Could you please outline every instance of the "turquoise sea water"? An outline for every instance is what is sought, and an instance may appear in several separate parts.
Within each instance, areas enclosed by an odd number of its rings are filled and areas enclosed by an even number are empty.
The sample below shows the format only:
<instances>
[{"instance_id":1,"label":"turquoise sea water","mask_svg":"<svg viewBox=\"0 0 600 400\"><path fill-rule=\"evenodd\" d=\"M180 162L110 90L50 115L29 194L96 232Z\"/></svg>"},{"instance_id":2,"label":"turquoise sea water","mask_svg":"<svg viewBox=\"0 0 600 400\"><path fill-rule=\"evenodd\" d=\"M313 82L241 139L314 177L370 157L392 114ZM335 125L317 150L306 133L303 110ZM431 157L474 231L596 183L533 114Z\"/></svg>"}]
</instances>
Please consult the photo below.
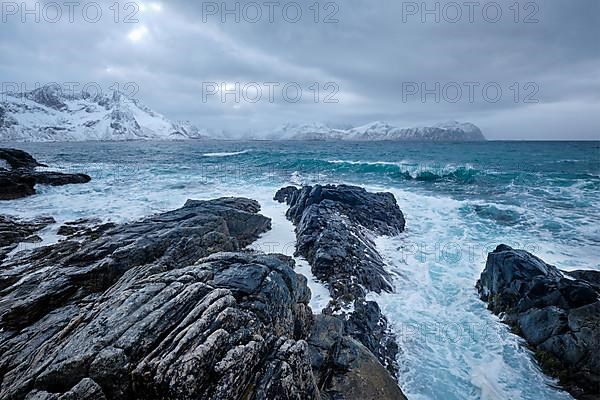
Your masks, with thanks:
<instances>
[{"instance_id":1,"label":"turquoise sea water","mask_svg":"<svg viewBox=\"0 0 600 400\"><path fill-rule=\"evenodd\" d=\"M349 183L392 192L406 216L407 230L401 237L377 239L377 244L395 278L395 293L376 296L401 343L399 383L410 399L570 399L540 372L519 338L511 334L476 296L474 285L485 264L486 253L501 243L526 249L563 269L600 269L600 142L544 142L416 143L232 142L130 142L120 143L0 144L24 149L56 170L88 173L93 177L91 184L40 188L38 196L0 204L2 213L26 216L45 214L54 216L59 222L84 217L94 217L121 222L182 206L187 198L202 199L231 195L253 197L261 202L264 213L284 225L283 208L270 200L277 189L290 184ZM53 227L46 232L48 241L54 240Z\"/></svg>"}]
</instances>

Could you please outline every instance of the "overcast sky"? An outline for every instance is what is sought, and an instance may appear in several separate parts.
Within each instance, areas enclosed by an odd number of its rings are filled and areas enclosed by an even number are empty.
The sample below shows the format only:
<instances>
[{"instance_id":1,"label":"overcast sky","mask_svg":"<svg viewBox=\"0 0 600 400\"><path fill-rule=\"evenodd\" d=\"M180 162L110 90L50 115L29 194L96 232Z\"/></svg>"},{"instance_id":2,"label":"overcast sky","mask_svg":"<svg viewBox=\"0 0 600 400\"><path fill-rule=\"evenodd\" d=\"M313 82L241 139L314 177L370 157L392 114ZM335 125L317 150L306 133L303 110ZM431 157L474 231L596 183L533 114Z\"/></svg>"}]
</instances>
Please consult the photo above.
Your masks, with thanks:
<instances>
[{"instance_id":1,"label":"overcast sky","mask_svg":"<svg viewBox=\"0 0 600 400\"><path fill-rule=\"evenodd\" d=\"M35 83L78 82L82 86L96 81L105 91L116 84L153 109L175 120L189 120L198 126L240 134L270 129L284 123L322 122L337 126L361 125L378 119L405 127L451 120L468 121L478 124L489 139L600 139L600 0L539 0L534 2L509 0L472 2L403 2L399 0L289 1L226 2L227 14L223 2L177 1L135 2L82 2L74 7L57 0L62 15L58 15L56 3L28 1L26 11L19 2L3 2L0 42L0 74L3 84L17 82L32 90ZM224 87L228 92L223 99L220 90Z\"/></svg>"}]
</instances>

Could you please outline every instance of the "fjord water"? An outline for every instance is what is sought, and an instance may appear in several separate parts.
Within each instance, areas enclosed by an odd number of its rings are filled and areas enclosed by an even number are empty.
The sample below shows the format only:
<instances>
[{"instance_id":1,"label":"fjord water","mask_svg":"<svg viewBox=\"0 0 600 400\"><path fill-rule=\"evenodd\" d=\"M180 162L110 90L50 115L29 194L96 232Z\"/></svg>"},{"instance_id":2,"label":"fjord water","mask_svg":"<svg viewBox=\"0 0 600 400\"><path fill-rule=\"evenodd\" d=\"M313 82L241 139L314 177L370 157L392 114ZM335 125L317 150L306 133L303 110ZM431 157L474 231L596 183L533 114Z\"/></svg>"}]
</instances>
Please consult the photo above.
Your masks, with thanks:
<instances>
[{"instance_id":1,"label":"fjord water","mask_svg":"<svg viewBox=\"0 0 600 400\"><path fill-rule=\"evenodd\" d=\"M409 399L567 399L571 396L553 386L554 382L542 374L519 338L487 311L473 287L485 264L486 253L501 243L525 249L562 269L600 269L600 142L372 143L274 142L189 142L0 144L25 150L56 170L86 172L93 177L90 184L59 187L40 187L38 196L1 204L1 212L21 216L51 215L60 222L91 216L121 222L180 207L188 198L205 199L223 196L247 196L261 201L264 214L273 218L276 229L268 236L269 251L289 252L292 225L284 219L285 208L272 202L273 193L285 184L348 183L393 192L406 216L407 229L400 237L375 239L394 277L395 293L371 296L381 305L401 343L399 383ZM47 242L57 239L52 227L45 231ZM322 297L327 296L316 284L310 286ZM313 308L324 301L312 301ZM307 273L305 264L299 270Z\"/></svg>"}]
</instances>

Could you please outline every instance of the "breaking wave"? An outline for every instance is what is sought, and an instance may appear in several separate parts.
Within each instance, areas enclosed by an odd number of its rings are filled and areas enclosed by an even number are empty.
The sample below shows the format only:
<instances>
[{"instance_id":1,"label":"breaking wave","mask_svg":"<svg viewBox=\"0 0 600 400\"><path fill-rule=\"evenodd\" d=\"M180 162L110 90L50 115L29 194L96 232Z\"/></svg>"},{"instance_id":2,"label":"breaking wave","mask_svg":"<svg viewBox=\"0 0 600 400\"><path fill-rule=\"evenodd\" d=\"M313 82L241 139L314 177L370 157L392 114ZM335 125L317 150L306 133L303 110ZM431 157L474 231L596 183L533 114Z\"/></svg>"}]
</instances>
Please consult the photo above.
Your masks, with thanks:
<instances>
[{"instance_id":1,"label":"breaking wave","mask_svg":"<svg viewBox=\"0 0 600 400\"><path fill-rule=\"evenodd\" d=\"M236 152L226 152L206 153L202 155L205 157L227 157L245 154L250 152L253 150L246 149L248 150L244 150Z\"/></svg>"},{"instance_id":2,"label":"breaking wave","mask_svg":"<svg viewBox=\"0 0 600 400\"><path fill-rule=\"evenodd\" d=\"M398 162L376 161L359 161L333 160L327 162L336 166L338 170L350 169L355 172L364 173L381 173L396 176L408 180L412 180L425 182L448 181L452 181L465 184L474 183L477 176L486 172L476 168L469 164L461 166L453 165L444 165L418 164L402 161Z\"/></svg>"}]
</instances>

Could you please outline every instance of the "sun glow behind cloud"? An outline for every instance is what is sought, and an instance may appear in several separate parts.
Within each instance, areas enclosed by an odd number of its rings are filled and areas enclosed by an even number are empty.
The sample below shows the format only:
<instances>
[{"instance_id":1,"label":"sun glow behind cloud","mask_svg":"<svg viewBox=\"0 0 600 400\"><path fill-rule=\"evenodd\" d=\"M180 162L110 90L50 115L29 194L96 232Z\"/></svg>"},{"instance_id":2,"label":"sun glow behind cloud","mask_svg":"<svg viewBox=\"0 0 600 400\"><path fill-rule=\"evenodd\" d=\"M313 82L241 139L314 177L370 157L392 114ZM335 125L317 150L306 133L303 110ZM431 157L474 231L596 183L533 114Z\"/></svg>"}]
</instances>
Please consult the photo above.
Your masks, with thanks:
<instances>
[{"instance_id":1,"label":"sun glow behind cloud","mask_svg":"<svg viewBox=\"0 0 600 400\"><path fill-rule=\"evenodd\" d=\"M141 22L151 22L155 22L158 17L153 16L159 14L163 11L162 3L154 2L146 3L140 2L136 4L140 13L136 15L139 19L141 16ZM128 32L127 37L130 42L137 43L145 39L149 35L150 31L146 24L142 24Z\"/></svg>"},{"instance_id":2,"label":"sun glow behind cloud","mask_svg":"<svg viewBox=\"0 0 600 400\"><path fill-rule=\"evenodd\" d=\"M145 37L146 37L149 31L148 31L147 27L143 25L130 31L127 36L129 40L135 43L140 41Z\"/></svg>"}]
</instances>

